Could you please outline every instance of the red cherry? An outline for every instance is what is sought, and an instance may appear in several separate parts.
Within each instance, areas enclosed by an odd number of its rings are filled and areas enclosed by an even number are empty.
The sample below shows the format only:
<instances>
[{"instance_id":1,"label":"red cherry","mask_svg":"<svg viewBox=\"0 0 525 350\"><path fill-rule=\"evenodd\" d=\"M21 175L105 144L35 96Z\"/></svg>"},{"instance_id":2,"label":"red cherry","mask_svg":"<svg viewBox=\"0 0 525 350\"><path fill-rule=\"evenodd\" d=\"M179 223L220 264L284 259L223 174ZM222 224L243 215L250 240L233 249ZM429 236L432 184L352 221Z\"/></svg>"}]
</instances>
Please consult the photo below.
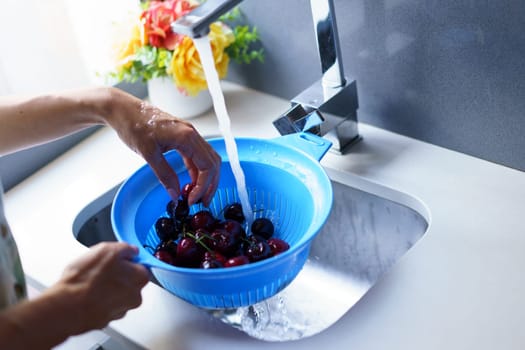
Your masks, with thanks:
<instances>
[{"instance_id":1,"label":"red cherry","mask_svg":"<svg viewBox=\"0 0 525 350\"><path fill-rule=\"evenodd\" d=\"M213 228L216 222L216 220L213 215L208 211L206 210L202 210L196 213L191 217L190 224L193 229L194 230L203 229L207 231L212 231Z\"/></svg>"},{"instance_id":2,"label":"red cherry","mask_svg":"<svg viewBox=\"0 0 525 350\"><path fill-rule=\"evenodd\" d=\"M201 268L205 269L220 268L225 266L220 262L221 261L211 259L212 260L203 260L200 266Z\"/></svg>"},{"instance_id":3,"label":"red cherry","mask_svg":"<svg viewBox=\"0 0 525 350\"><path fill-rule=\"evenodd\" d=\"M259 242L250 244L247 248L245 253L251 262L255 262L263 260L268 258L272 256L272 252L270 247L266 241L261 241Z\"/></svg>"},{"instance_id":4,"label":"red cherry","mask_svg":"<svg viewBox=\"0 0 525 350\"><path fill-rule=\"evenodd\" d=\"M170 218L174 218L175 208L175 204L173 200L170 200L166 206L166 211Z\"/></svg>"},{"instance_id":5,"label":"red cherry","mask_svg":"<svg viewBox=\"0 0 525 350\"><path fill-rule=\"evenodd\" d=\"M157 245L156 251L166 251L172 255L174 257L176 256L177 246L177 242L173 239L170 239L162 241Z\"/></svg>"},{"instance_id":6,"label":"red cherry","mask_svg":"<svg viewBox=\"0 0 525 350\"><path fill-rule=\"evenodd\" d=\"M218 252L225 255L230 255L237 251L241 243L241 237L238 235L232 233L223 228L216 228L211 234L211 244L213 249Z\"/></svg>"},{"instance_id":7,"label":"red cherry","mask_svg":"<svg viewBox=\"0 0 525 350\"><path fill-rule=\"evenodd\" d=\"M252 234L255 234L261 236L266 239L268 239L273 235L274 231L274 226L270 219L264 218L258 218L253 221L253 222L251 226L251 230Z\"/></svg>"},{"instance_id":8,"label":"red cherry","mask_svg":"<svg viewBox=\"0 0 525 350\"><path fill-rule=\"evenodd\" d=\"M194 239L190 237L183 237L180 241L177 246L176 263L178 266L191 267L198 267L202 259L203 253L203 249L200 245L196 243Z\"/></svg>"},{"instance_id":9,"label":"red cherry","mask_svg":"<svg viewBox=\"0 0 525 350\"><path fill-rule=\"evenodd\" d=\"M247 256L243 255L238 255L240 256L236 256L229 259L224 263L224 267L231 267L244 265L250 263L250 261Z\"/></svg>"},{"instance_id":10,"label":"red cherry","mask_svg":"<svg viewBox=\"0 0 525 350\"><path fill-rule=\"evenodd\" d=\"M206 251L204 254L204 260L217 260L223 264L225 263L227 259L223 255L218 252L214 251Z\"/></svg>"},{"instance_id":11,"label":"red cherry","mask_svg":"<svg viewBox=\"0 0 525 350\"><path fill-rule=\"evenodd\" d=\"M183 199L179 199L178 202L177 206L173 211L173 216L176 220L180 221L184 221L187 217L189 214L189 206L188 201Z\"/></svg>"},{"instance_id":12,"label":"red cherry","mask_svg":"<svg viewBox=\"0 0 525 350\"><path fill-rule=\"evenodd\" d=\"M182 199L187 201L189 197L189 195L195 186L196 185L192 183L188 183L184 185L181 190L180 195Z\"/></svg>"},{"instance_id":13,"label":"red cherry","mask_svg":"<svg viewBox=\"0 0 525 350\"><path fill-rule=\"evenodd\" d=\"M172 218L176 225L186 221L189 215L189 206L187 200L179 199L177 202L177 206L175 206L175 202L172 200L169 201L166 208L169 217Z\"/></svg>"},{"instance_id":14,"label":"red cherry","mask_svg":"<svg viewBox=\"0 0 525 350\"><path fill-rule=\"evenodd\" d=\"M207 230L199 228L195 231L194 235L195 239L199 244L203 245L208 248L212 247L211 246L211 236L209 232Z\"/></svg>"},{"instance_id":15,"label":"red cherry","mask_svg":"<svg viewBox=\"0 0 525 350\"><path fill-rule=\"evenodd\" d=\"M202 261L200 266L205 269L214 268L224 267L224 263L226 262L226 258L222 255L220 253L207 251L204 255L203 261Z\"/></svg>"},{"instance_id":16,"label":"red cherry","mask_svg":"<svg viewBox=\"0 0 525 350\"><path fill-rule=\"evenodd\" d=\"M217 223L216 222L215 228L222 228L239 238L244 238L246 237L246 233L240 223L236 221L228 219L225 220Z\"/></svg>"},{"instance_id":17,"label":"red cherry","mask_svg":"<svg viewBox=\"0 0 525 350\"><path fill-rule=\"evenodd\" d=\"M155 223L155 230L160 240L167 240L176 236L177 234L176 230L176 226L174 222L171 218L165 217L160 217Z\"/></svg>"},{"instance_id":18,"label":"red cherry","mask_svg":"<svg viewBox=\"0 0 525 350\"><path fill-rule=\"evenodd\" d=\"M155 257L160 260L166 263L173 265L175 264L175 261L173 257L168 251L164 250L159 250L154 253L154 255Z\"/></svg>"},{"instance_id":19,"label":"red cherry","mask_svg":"<svg viewBox=\"0 0 525 350\"><path fill-rule=\"evenodd\" d=\"M267 242L271 249L272 253L274 256L279 254L289 249L289 244L285 241L279 238L273 237L271 237Z\"/></svg>"},{"instance_id":20,"label":"red cherry","mask_svg":"<svg viewBox=\"0 0 525 350\"><path fill-rule=\"evenodd\" d=\"M245 217L240 203L234 203L229 205L224 208L224 218L227 219L234 220L240 223L242 223L245 221Z\"/></svg>"}]
</instances>

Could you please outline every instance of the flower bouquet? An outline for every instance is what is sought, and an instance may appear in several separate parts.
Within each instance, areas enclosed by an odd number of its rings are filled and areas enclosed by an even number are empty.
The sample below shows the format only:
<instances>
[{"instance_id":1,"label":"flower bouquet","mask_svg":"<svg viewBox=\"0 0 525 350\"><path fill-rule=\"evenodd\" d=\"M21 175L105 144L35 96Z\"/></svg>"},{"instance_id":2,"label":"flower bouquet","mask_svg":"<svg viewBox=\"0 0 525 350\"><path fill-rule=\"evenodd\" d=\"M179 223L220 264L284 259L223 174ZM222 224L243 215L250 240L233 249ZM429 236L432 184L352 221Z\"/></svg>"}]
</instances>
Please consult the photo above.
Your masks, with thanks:
<instances>
[{"instance_id":1,"label":"flower bouquet","mask_svg":"<svg viewBox=\"0 0 525 350\"><path fill-rule=\"evenodd\" d=\"M157 0L142 2L138 16L131 22L124 37L116 43L115 58L115 70L109 73L109 78L116 82L133 82L140 81L148 83L150 101L156 96L165 95L168 91L159 91L158 95L152 91L154 87L162 86L160 90L166 90L166 84L171 85L183 96L188 100L192 97L197 97L202 92L208 95L206 80L199 56L191 38L172 31L170 24L196 7L201 3L196 0L170 0L162 1ZM254 60L263 61L263 50L253 48L259 40L258 32L255 27L239 24L240 17L240 10L236 8L210 25L210 31L208 35L212 49L216 69L220 79L227 75L229 65L231 60L240 63L250 63ZM211 97L208 108L211 107ZM167 108L169 112L176 114Z\"/></svg>"}]
</instances>

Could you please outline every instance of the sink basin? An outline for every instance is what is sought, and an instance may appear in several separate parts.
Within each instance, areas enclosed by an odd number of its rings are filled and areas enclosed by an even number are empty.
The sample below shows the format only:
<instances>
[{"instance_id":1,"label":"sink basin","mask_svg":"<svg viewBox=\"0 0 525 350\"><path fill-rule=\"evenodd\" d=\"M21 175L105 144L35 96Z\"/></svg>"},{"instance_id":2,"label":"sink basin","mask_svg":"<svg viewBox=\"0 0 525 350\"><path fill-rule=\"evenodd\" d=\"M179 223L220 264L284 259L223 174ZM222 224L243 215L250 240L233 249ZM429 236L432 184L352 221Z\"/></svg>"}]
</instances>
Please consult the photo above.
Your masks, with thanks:
<instances>
[{"instance_id":1,"label":"sink basin","mask_svg":"<svg viewBox=\"0 0 525 350\"><path fill-rule=\"evenodd\" d=\"M215 317L255 338L271 341L294 340L314 335L331 326L353 307L376 282L426 233L430 216L424 204L412 196L368 181L355 175L325 168L332 182L334 197L333 207L329 218L313 243L307 263L294 281L276 296L248 307L210 311L210 317ZM102 241L115 241L110 218L111 204L118 186L99 197L80 212L73 225L73 231L77 240L88 247Z\"/></svg>"}]
</instances>

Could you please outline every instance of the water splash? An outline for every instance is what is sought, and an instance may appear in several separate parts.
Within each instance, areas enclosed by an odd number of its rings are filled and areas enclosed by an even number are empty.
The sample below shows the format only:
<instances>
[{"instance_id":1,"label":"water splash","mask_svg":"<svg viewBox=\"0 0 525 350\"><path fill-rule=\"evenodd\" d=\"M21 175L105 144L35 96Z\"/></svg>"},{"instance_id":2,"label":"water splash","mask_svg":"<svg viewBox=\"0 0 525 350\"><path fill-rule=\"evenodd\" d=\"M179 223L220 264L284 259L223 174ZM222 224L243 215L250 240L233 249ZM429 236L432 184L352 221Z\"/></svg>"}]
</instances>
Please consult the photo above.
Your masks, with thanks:
<instances>
[{"instance_id":1,"label":"water splash","mask_svg":"<svg viewBox=\"0 0 525 350\"><path fill-rule=\"evenodd\" d=\"M253 220L253 212L249 200L246 186L244 173L240 165L236 143L231 130L231 124L229 115L227 111L223 93L220 84L220 80L216 70L212 50L208 36L205 35L201 37L192 39L199 54L201 62L205 75L210 93L212 97L215 112L217 116L220 131L223 136L230 165L235 178L239 197L247 223L247 227L250 227Z\"/></svg>"}]
</instances>

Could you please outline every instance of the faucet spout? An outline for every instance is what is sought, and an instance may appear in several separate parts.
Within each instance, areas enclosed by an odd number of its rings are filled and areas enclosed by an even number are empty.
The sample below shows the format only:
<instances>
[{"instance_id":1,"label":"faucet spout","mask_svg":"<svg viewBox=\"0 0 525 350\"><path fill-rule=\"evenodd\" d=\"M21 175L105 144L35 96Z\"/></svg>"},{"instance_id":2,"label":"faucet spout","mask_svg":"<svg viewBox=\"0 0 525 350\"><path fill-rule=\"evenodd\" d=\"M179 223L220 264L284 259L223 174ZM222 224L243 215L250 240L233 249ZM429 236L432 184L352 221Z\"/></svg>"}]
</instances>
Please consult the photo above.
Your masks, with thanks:
<instances>
[{"instance_id":1,"label":"faucet spout","mask_svg":"<svg viewBox=\"0 0 525 350\"><path fill-rule=\"evenodd\" d=\"M323 85L329 87L335 88L344 86L346 82L342 61L342 56L335 15L335 10L333 1L325 0L311 0L311 8L319 55L321 63L321 68L323 76Z\"/></svg>"},{"instance_id":2,"label":"faucet spout","mask_svg":"<svg viewBox=\"0 0 525 350\"><path fill-rule=\"evenodd\" d=\"M333 0L310 0L312 15L321 65L322 77L291 100L292 107L273 122L276 129L283 135L300 131L307 131L322 136L331 141L333 145L330 151L341 154L346 152L348 148L360 139L357 126L357 112L358 104L356 80L347 80L344 74L342 57L335 15L335 9Z\"/></svg>"},{"instance_id":3,"label":"faucet spout","mask_svg":"<svg viewBox=\"0 0 525 350\"><path fill-rule=\"evenodd\" d=\"M222 15L229 11L239 4L243 0L207 0L192 11L171 24L171 28L173 32L185 35L193 38L197 38L208 34L210 29L209 28L210 24L217 20Z\"/></svg>"}]
</instances>

